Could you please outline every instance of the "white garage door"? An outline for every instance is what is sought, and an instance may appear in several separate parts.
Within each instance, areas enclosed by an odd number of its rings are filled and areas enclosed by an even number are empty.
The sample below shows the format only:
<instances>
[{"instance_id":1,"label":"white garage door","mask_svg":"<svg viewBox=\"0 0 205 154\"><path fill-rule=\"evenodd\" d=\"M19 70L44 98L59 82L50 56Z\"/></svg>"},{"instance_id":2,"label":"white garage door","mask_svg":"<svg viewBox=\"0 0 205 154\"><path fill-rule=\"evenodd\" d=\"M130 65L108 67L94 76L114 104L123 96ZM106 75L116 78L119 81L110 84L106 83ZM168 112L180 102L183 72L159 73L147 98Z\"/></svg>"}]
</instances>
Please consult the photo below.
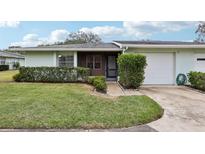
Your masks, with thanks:
<instances>
[{"instance_id":1,"label":"white garage door","mask_svg":"<svg viewBox=\"0 0 205 154\"><path fill-rule=\"evenodd\" d=\"M205 72L205 54L201 53L203 54L195 54L195 71Z\"/></svg>"},{"instance_id":2,"label":"white garage door","mask_svg":"<svg viewBox=\"0 0 205 154\"><path fill-rule=\"evenodd\" d=\"M174 57L173 53L143 53L147 58L147 64L148 64L145 71L145 77L144 84L174 84Z\"/></svg>"}]
</instances>

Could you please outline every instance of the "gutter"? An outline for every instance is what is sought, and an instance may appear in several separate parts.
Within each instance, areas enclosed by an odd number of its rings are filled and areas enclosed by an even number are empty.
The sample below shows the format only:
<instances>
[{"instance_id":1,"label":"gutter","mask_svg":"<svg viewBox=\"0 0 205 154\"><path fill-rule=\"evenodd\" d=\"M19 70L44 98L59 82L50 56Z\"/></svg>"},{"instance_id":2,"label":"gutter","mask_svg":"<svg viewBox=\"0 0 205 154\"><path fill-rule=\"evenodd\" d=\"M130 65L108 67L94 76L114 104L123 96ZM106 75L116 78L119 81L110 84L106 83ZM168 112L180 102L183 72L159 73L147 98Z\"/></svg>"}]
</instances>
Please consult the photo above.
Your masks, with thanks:
<instances>
[{"instance_id":1,"label":"gutter","mask_svg":"<svg viewBox=\"0 0 205 154\"><path fill-rule=\"evenodd\" d=\"M136 44L138 45L134 44L136 45L132 44L124 44L121 46L132 48L192 48L201 49L199 48L204 49L205 47L205 45L157 45L143 44Z\"/></svg>"},{"instance_id":2,"label":"gutter","mask_svg":"<svg viewBox=\"0 0 205 154\"><path fill-rule=\"evenodd\" d=\"M10 51L14 51L18 52L21 51L19 52L26 51L121 51L120 49L114 48L12 48L8 50Z\"/></svg>"}]
</instances>

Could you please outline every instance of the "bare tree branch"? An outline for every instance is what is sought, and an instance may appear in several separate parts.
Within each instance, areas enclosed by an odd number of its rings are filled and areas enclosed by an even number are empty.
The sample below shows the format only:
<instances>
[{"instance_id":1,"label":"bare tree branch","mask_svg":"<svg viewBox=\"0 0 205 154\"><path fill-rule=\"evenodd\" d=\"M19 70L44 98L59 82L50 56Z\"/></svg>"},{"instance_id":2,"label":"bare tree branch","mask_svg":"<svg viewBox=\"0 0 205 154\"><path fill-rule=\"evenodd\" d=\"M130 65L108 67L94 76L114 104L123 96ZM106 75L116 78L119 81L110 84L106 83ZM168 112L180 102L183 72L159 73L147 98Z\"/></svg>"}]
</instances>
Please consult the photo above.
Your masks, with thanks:
<instances>
[{"instance_id":1,"label":"bare tree branch","mask_svg":"<svg viewBox=\"0 0 205 154\"><path fill-rule=\"evenodd\" d=\"M205 22L203 21L204 22L201 21L198 26L197 30L195 32L198 36L196 40L194 41L199 42L204 42L205 40Z\"/></svg>"}]
</instances>

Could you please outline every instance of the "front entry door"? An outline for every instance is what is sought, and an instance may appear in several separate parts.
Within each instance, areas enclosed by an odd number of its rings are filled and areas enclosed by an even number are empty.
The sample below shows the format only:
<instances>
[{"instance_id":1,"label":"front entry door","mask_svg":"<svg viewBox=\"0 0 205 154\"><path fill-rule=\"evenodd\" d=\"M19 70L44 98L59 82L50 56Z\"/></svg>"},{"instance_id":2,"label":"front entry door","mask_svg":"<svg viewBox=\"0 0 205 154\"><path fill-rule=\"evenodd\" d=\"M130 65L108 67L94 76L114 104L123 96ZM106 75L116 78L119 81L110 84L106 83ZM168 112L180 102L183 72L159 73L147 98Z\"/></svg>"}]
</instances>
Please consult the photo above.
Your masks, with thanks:
<instances>
[{"instance_id":1,"label":"front entry door","mask_svg":"<svg viewBox=\"0 0 205 154\"><path fill-rule=\"evenodd\" d=\"M108 55L107 60L107 77L110 78L116 78L117 76L117 69L116 56L110 55Z\"/></svg>"},{"instance_id":2,"label":"front entry door","mask_svg":"<svg viewBox=\"0 0 205 154\"><path fill-rule=\"evenodd\" d=\"M95 76L100 75L104 75L102 63L102 55L87 55L86 58L86 66L91 69L91 75Z\"/></svg>"}]
</instances>

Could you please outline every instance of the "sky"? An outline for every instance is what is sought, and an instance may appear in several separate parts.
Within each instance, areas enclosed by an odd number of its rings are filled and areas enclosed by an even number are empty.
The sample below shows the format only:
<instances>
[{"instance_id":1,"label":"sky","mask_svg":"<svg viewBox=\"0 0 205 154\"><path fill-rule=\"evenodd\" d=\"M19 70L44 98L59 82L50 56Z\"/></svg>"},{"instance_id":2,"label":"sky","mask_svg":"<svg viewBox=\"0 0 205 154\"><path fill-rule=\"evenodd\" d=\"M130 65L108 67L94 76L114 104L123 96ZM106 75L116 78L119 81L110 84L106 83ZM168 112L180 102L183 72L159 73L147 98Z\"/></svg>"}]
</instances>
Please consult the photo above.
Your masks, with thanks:
<instances>
[{"instance_id":1,"label":"sky","mask_svg":"<svg viewBox=\"0 0 205 154\"><path fill-rule=\"evenodd\" d=\"M111 42L114 40L145 40L184 41L193 41L197 36L195 33L198 23L199 22L185 21L106 21L73 21L75 22L67 21L0 21L0 49L5 49L11 46L21 46L23 47L36 46L40 44L51 44L59 41L63 41L67 38L70 33L80 31L88 32L92 32L98 34L102 38L103 42Z\"/></svg>"}]
</instances>

